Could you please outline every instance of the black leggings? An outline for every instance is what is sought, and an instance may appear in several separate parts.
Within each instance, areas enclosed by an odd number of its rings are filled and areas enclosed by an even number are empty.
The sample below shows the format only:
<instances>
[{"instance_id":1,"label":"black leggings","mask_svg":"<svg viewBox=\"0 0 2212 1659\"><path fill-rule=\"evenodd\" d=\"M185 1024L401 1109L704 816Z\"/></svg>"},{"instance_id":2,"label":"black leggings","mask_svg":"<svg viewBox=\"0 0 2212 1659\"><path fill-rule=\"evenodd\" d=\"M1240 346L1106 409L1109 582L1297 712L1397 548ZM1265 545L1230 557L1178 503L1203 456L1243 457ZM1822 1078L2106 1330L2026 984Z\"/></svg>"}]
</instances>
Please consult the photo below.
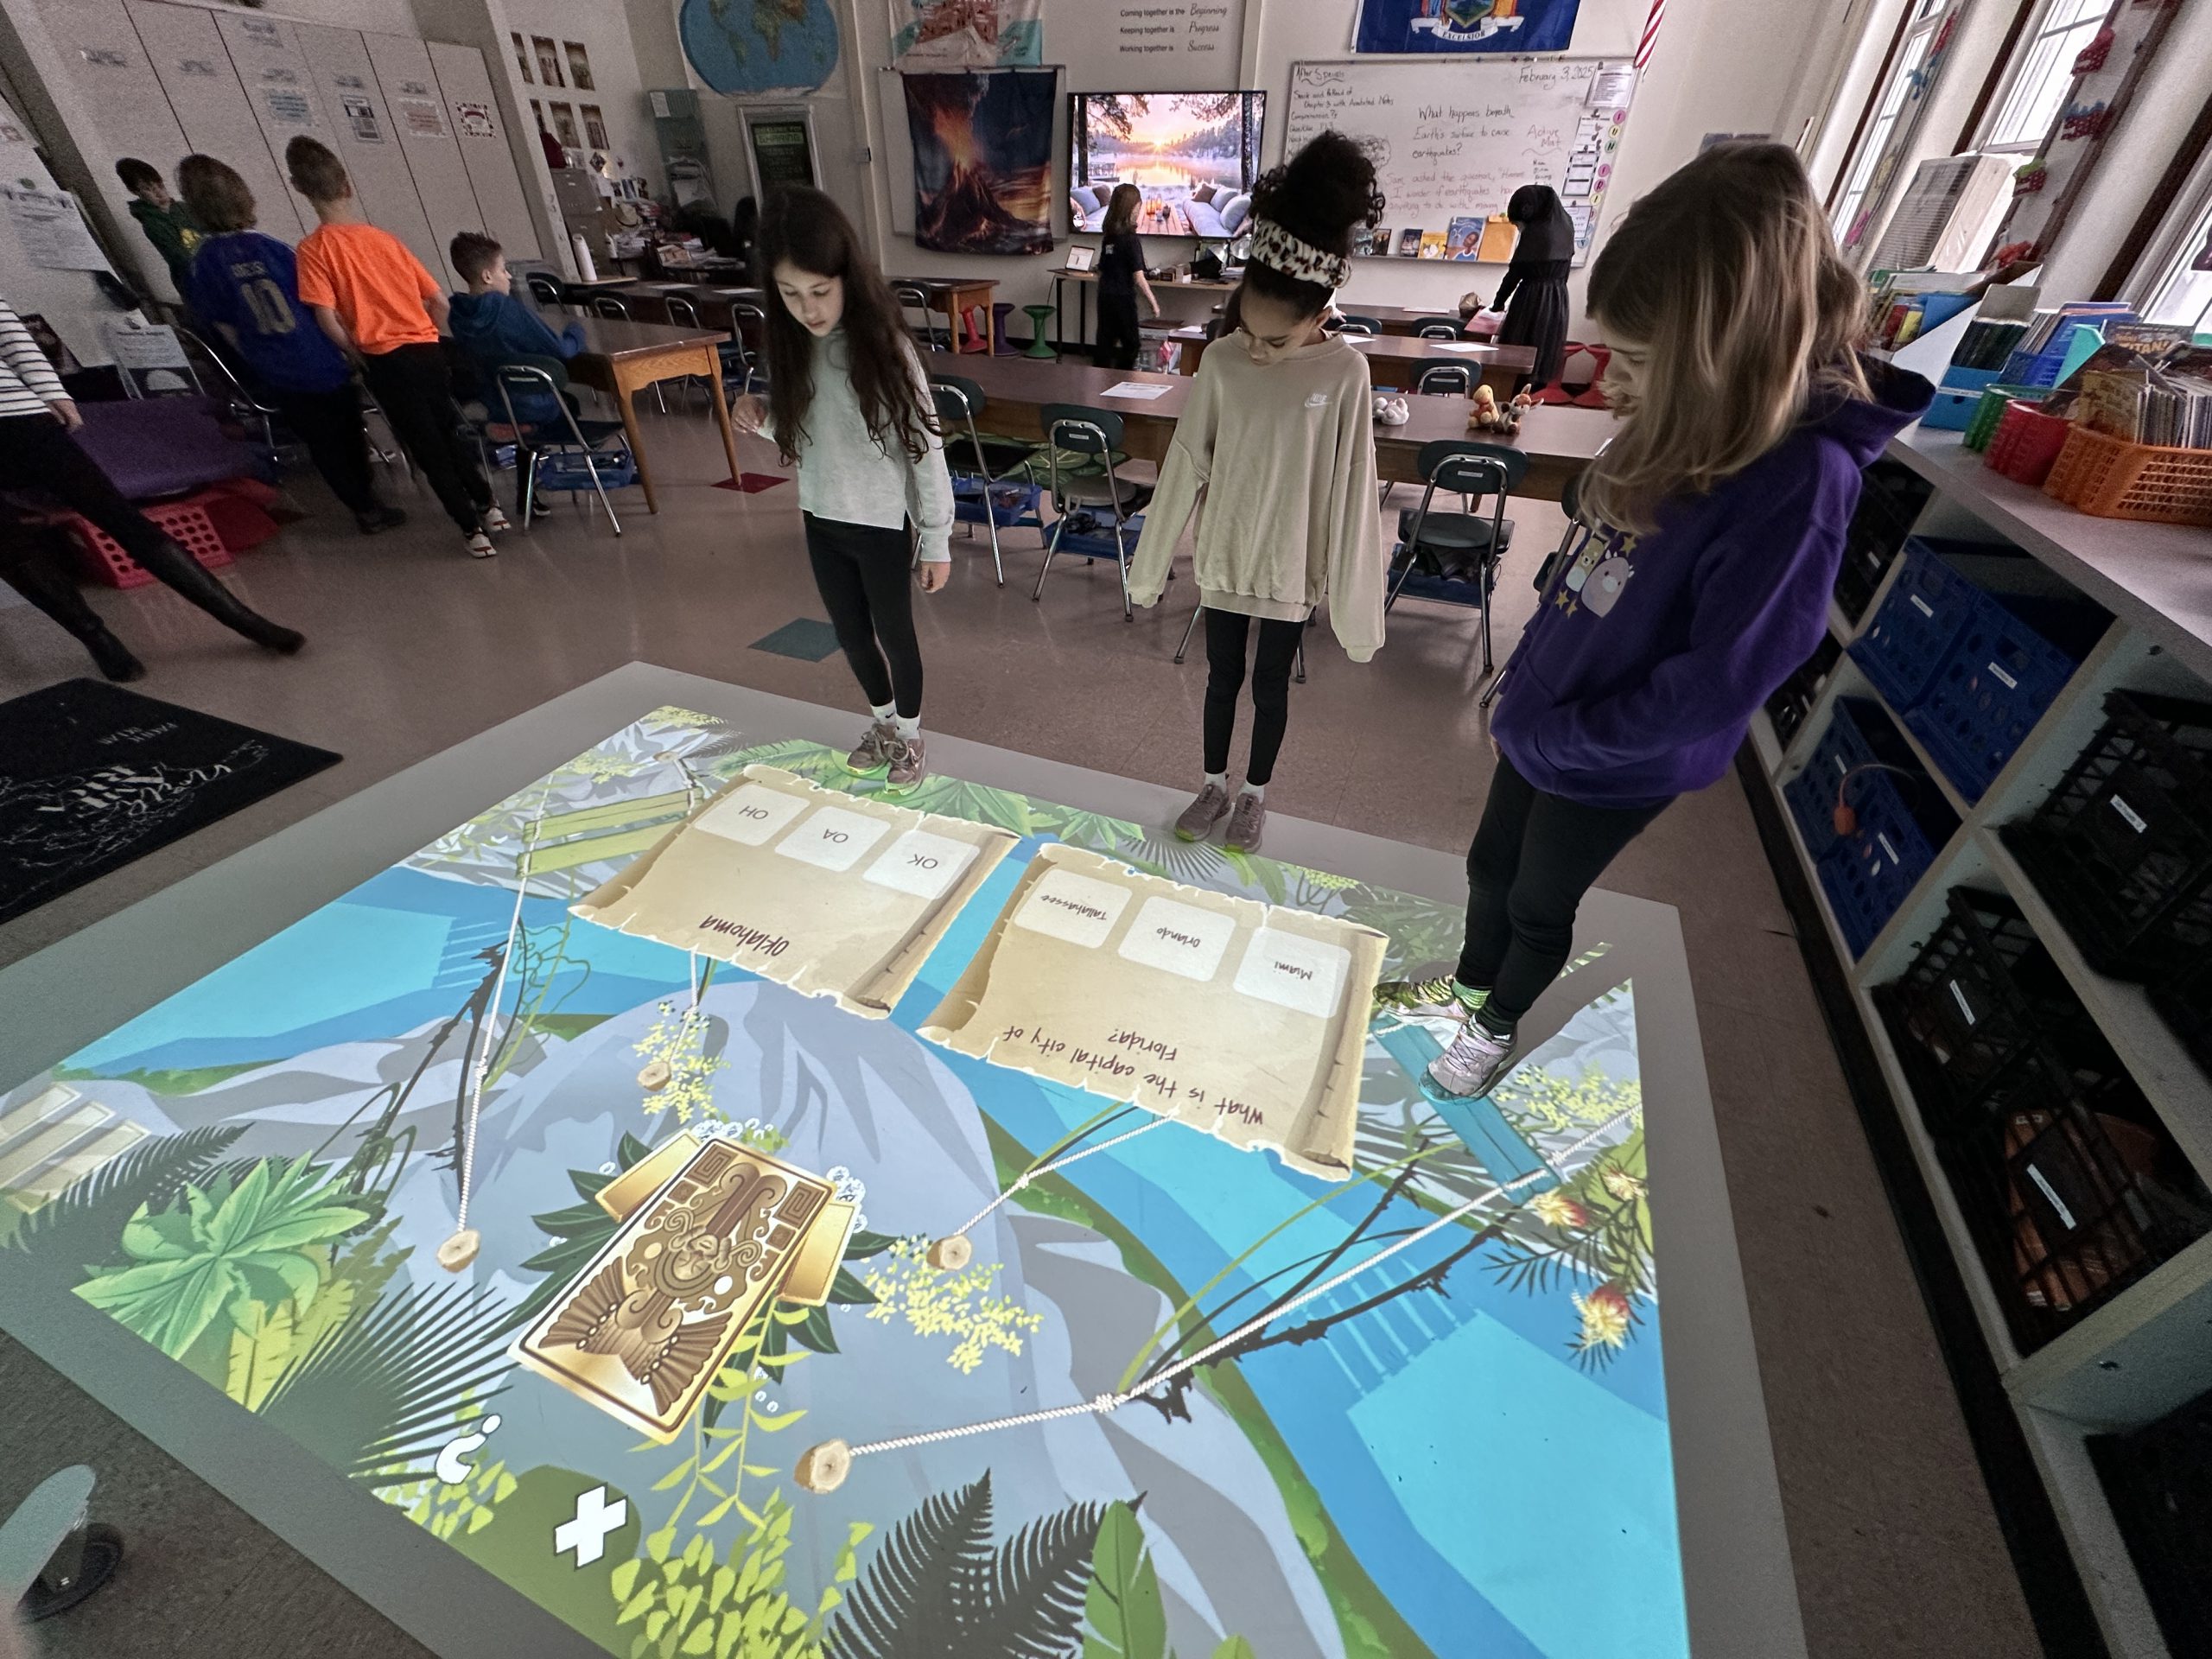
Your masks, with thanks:
<instances>
[{"instance_id":1,"label":"black leggings","mask_svg":"<svg viewBox=\"0 0 2212 1659\"><path fill-rule=\"evenodd\" d=\"M449 374L440 346L419 342L363 358L363 377L397 439L429 482L440 503L462 533L472 535L480 528L481 515L493 505L493 494L478 463L474 447L461 431L461 420L453 396Z\"/></svg>"},{"instance_id":2,"label":"black leggings","mask_svg":"<svg viewBox=\"0 0 2212 1659\"><path fill-rule=\"evenodd\" d=\"M1259 619L1259 644L1251 671L1255 723L1245 777L1249 785L1268 785L1287 728L1289 679L1305 624L1274 619ZM1254 619L1243 613L1209 608L1205 614L1209 673L1204 707L1204 770L1210 774L1227 772L1239 695L1245 678L1249 630Z\"/></svg>"},{"instance_id":3,"label":"black leggings","mask_svg":"<svg viewBox=\"0 0 2212 1659\"><path fill-rule=\"evenodd\" d=\"M921 713L924 673L912 616L912 550L907 530L863 525L817 518L808 512L804 518L807 549L817 588L849 662L872 708L894 703L900 717L917 718Z\"/></svg>"},{"instance_id":4,"label":"black leggings","mask_svg":"<svg viewBox=\"0 0 2212 1659\"><path fill-rule=\"evenodd\" d=\"M63 505L94 524L142 565L159 574L165 563L160 556L169 537L122 495L100 467L51 415L37 414L0 418L0 491L37 490L59 499ZM18 553L40 538L12 517L0 513L0 556Z\"/></svg>"},{"instance_id":5,"label":"black leggings","mask_svg":"<svg viewBox=\"0 0 2212 1659\"><path fill-rule=\"evenodd\" d=\"M1098 323L1092 359L1096 366L1124 371L1134 369L1141 341L1135 291L1126 296L1101 294L1098 304Z\"/></svg>"},{"instance_id":6,"label":"black leggings","mask_svg":"<svg viewBox=\"0 0 2212 1659\"><path fill-rule=\"evenodd\" d=\"M338 389L321 392L277 391L272 396L286 423L304 444L318 473L341 502L357 515L376 512L380 505L373 486L365 429L359 394L350 379Z\"/></svg>"},{"instance_id":7,"label":"black leggings","mask_svg":"<svg viewBox=\"0 0 2212 1659\"><path fill-rule=\"evenodd\" d=\"M1518 1022L1565 965L1572 949L1573 925L1581 897L1618 853L1671 803L1636 809L1611 809L1579 804L1537 790L1500 755L1481 822L1468 854L1469 894L1465 941L1455 976L1462 985L1491 992L1481 1014L1486 1025L1507 1032Z\"/></svg>"}]
</instances>

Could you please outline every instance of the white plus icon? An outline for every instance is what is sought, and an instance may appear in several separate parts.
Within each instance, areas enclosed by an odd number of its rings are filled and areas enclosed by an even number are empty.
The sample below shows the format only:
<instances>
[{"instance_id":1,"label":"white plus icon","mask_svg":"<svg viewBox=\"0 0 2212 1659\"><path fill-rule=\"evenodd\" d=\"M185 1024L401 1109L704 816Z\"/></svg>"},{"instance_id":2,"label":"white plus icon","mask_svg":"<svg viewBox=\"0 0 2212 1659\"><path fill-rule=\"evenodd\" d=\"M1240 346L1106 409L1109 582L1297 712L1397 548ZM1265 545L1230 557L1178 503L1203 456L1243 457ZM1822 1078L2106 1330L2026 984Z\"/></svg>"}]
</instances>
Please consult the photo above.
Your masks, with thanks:
<instances>
[{"instance_id":1,"label":"white plus icon","mask_svg":"<svg viewBox=\"0 0 2212 1659\"><path fill-rule=\"evenodd\" d=\"M606 1487L602 1485L581 1493L573 1519L555 1528L554 1542L556 1554L575 1550L578 1568L593 1563L603 1557L607 1535L620 1529L627 1522L627 1499L617 1499L611 1506L606 1503Z\"/></svg>"}]
</instances>

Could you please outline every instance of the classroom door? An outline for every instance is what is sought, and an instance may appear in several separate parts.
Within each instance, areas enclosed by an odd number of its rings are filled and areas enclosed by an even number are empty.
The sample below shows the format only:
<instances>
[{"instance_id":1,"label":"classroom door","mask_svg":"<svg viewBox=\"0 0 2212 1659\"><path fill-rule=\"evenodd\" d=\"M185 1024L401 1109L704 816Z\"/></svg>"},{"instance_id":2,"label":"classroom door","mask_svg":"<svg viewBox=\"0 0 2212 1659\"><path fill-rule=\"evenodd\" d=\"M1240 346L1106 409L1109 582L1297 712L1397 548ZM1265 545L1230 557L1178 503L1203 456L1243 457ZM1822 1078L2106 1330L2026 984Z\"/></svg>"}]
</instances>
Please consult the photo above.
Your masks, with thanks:
<instances>
[{"instance_id":1,"label":"classroom door","mask_svg":"<svg viewBox=\"0 0 2212 1659\"><path fill-rule=\"evenodd\" d=\"M427 45L482 216L484 227L502 243L511 258L546 257L527 203L518 164L504 125L483 56L475 48L432 41Z\"/></svg>"},{"instance_id":2,"label":"classroom door","mask_svg":"<svg viewBox=\"0 0 2212 1659\"><path fill-rule=\"evenodd\" d=\"M388 109L404 158L413 177L434 240L442 250L459 231L482 231L486 227L452 130L424 43L417 39L365 32L361 37ZM446 270L442 257L431 269Z\"/></svg>"},{"instance_id":3,"label":"classroom door","mask_svg":"<svg viewBox=\"0 0 2212 1659\"><path fill-rule=\"evenodd\" d=\"M112 162L126 156L143 159L169 177L189 147L143 41L121 0L42 0L41 15L55 41L62 45L61 60L90 107L99 111L100 154L88 155L122 235L124 256L132 261L142 289L160 297L175 295L165 264L127 215L131 197L112 172Z\"/></svg>"},{"instance_id":4,"label":"classroom door","mask_svg":"<svg viewBox=\"0 0 2212 1659\"><path fill-rule=\"evenodd\" d=\"M309 24L286 25L296 29L299 48L333 130L334 146L346 166L357 193L372 221L399 238L440 281L453 280L443 244L433 229L418 184L403 146L388 103L378 84L364 36L359 32ZM454 154L446 165L457 169L460 159Z\"/></svg>"},{"instance_id":5,"label":"classroom door","mask_svg":"<svg viewBox=\"0 0 2212 1659\"><path fill-rule=\"evenodd\" d=\"M126 0L129 11L190 149L225 161L244 178L256 200L260 229L283 240L296 241L313 222L311 213L303 222L301 204L285 181L278 158L270 148L213 14L183 6Z\"/></svg>"}]
</instances>

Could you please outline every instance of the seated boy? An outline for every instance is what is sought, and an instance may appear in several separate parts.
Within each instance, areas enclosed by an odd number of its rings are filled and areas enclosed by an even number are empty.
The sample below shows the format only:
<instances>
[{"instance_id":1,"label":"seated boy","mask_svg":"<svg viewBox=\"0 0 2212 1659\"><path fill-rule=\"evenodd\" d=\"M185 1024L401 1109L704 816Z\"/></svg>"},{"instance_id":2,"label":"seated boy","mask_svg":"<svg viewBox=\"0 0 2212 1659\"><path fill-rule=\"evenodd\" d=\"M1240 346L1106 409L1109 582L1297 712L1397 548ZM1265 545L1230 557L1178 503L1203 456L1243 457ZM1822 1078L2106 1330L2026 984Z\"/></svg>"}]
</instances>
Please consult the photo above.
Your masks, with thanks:
<instances>
[{"instance_id":1,"label":"seated boy","mask_svg":"<svg viewBox=\"0 0 2212 1659\"><path fill-rule=\"evenodd\" d=\"M180 163L178 183L188 207L207 231L190 267L187 298L196 315L217 329L276 404L330 489L353 514L363 534L374 534L405 523L404 512L380 502L374 489L363 414L350 361L316 326L299 300L293 249L257 230L257 205L245 180L226 163L195 153Z\"/></svg>"},{"instance_id":2,"label":"seated boy","mask_svg":"<svg viewBox=\"0 0 2212 1659\"><path fill-rule=\"evenodd\" d=\"M180 297L190 304L187 289L196 249L203 231L189 206L174 200L160 171L149 162L136 157L123 157L115 163L117 174L134 198L129 209L149 240L163 258Z\"/></svg>"},{"instance_id":3,"label":"seated boy","mask_svg":"<svg viewBox=\"0 0 2212 1659\"><path fill-rule=\"evenodd\" d=\"M360 362L365 380L394 432L426 477L474 557L490 557L495 550L487 533L511 528L478 464L474 445L463 431L438 336L449 308L441 287L399 239L366 222L342 162L325 144L302 135L289 141L284 156L292 184L314 205L320 223L297 249L297 291L327 338Z\"/></svg>"},{"instance_id":4,"label":"seated boy","mask_svg":"<svg viewBox=\"0 0 2212 1659\"><path fill-rule=\"evenodd\" d=\"M500 363L528 356L569 360L585 348L582 325L571 318L557 335L537 313L515 297L501 245L486 234L463 232L448 245L451 262L469 286L467 292L451 296L449 316L453 336L468 348L486 372L486 388L482 400L494 420L507 411L498 390L490 385L491 372ZM554 439L569 435L563 409L540 387L511 385L505 392L516 419L529 427L544 427ZM518 432L518 501L524 499L536 453L530 431ZM618 423L578 422L578 430L588 443L620 429ZM572 394L563 393L569 416L579 414L579 405ZM551 511L541 500L534 509L540 516Z\"/></svg>"}]
</instances>

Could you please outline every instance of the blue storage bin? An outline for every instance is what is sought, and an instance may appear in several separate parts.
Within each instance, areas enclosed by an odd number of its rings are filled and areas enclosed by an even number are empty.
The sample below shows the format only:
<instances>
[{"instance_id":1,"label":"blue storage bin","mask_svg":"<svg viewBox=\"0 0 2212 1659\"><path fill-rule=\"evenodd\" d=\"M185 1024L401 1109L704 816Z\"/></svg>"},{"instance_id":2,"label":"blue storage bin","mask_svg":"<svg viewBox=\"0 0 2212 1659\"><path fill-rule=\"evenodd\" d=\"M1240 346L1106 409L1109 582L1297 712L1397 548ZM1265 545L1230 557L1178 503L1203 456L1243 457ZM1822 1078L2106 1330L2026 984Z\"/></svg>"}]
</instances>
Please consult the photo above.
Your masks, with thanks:
<instances>
[{"instance_id":1,"label":"blue storage bin","mask_svg":"<svg viewBox=\"0 0 2212 1659\"><path fill-rule=\"evenodd\" d=\"M1858 821L1850 837L1831 837L1832 846L1816 864L1816 872L1853 956L1862 956L1958 829L1958 820L1944 804L1934 783L1923 772L1905 778L1889 772L1874 772L1853 780L1847 795Z\"/></svg>"},{"instance_id":2,"label":"blue storage bin","mask_svg":"<svg viewBox=\"0 0 2212 1659\"><path fill-rule=\"evenodd\" d=\"M1980 389L1968 391L1944 388L1935 391L1929 409L1920 419L1921 427L1930 429L1963 431L1971 423L1981 398ZM1987 377L1993 383L1996 378L1993 371Z\"/></svg>"},{"instance_id":3,"label":"blue storage bin","mask_svg":"<svg viewBox=\"0 0 2212 1659\"><path fill-rule=\"evenodd\" d=\"M1849 646L1850 654L1892 709L1903 713L1918 703L1980 601L1981 591L1941 556L1945 549L1970 553L1987 553L1986 546L1913 537L1904 543L1902 569L1866 631Z\"/></svg>"},{"instance_id":4,"label":"blue storage bin","mask_svg":"<svg viewBox=\"0 0 2212 1659\"><path fill-rule=\"evenodd\" d=\"M1969 801L1979 800L2051 703L2105 625L2104 613L2063 603L1985 593L1916 708L1904 712L1905 723L1921 741L1932 761Z\"/></svg>"},{"instance_id":5,"label":"blue storage bin","mask_svg":"<svg viewBox=\"0 0 2212 1659\"><path fill-rule=\"evenodd\" d=\"M1878 759L1865 733L1880 715L1878 708L1864 699L1838 698L1832 708L1829 724L1802 770L1783 786L1783 792L1810 855L1817 861L1836 843L1833 817L1837 788L1850 769L1872 763Z\"/></svg>"},{"instance_id":6,"label":"blue storage bin","mask_svg":"<svg viewBox=\"0 0 2212 1659\"><path fill-rule=\"evenodd\" d=\"M637 469L634 457L627 448L615 448L592 450L588 462L583 452L571 448L541 452L537 459L536 488L540 492L588 492L594 489L593 468L596 468L599 485L609 491L636 483Z\"/></svg>"},{"instance_id":7,"label":"blue storage bin","mask_svg":"<svg viewBox=\"0 0 2212 1659\"><path fill-rule=\"evenodd\" d=\"M1948 367L1941 378L1941 388L1977 394L1987 386L1999 381L2001 370L1971 368L1954 365Z\"/></svg>"},{"instance_id":8,"label":"blue storage bin","mask_svg":"<svg viewBox=\"0 0 2212 1659\"><path fill-rule=\"evenodd\" d=\"M2001 373L2005 383L2034 387L2048 387L2056 385L2072 366L2077 366L2101 344L2105 322L2125 321L2118 318L2100 318L2096 322L2079 322L2060 327L2049 346L2040 353L2013 353Z\"/></svg>"},{"instance_id":9,"label":"blue storage bin","mask_svg":"<svg viewBox=\"0 0 2212 1659\"><path fill-rule=\"evenodd\" d=\"M955 521L982 525L995 516L999 527L1040 529L1039 503L1042 489L1035 484L1013 480L987 480L970 475L955 475L952 481L955 503Z\"/></svg>"}]
</instances>

